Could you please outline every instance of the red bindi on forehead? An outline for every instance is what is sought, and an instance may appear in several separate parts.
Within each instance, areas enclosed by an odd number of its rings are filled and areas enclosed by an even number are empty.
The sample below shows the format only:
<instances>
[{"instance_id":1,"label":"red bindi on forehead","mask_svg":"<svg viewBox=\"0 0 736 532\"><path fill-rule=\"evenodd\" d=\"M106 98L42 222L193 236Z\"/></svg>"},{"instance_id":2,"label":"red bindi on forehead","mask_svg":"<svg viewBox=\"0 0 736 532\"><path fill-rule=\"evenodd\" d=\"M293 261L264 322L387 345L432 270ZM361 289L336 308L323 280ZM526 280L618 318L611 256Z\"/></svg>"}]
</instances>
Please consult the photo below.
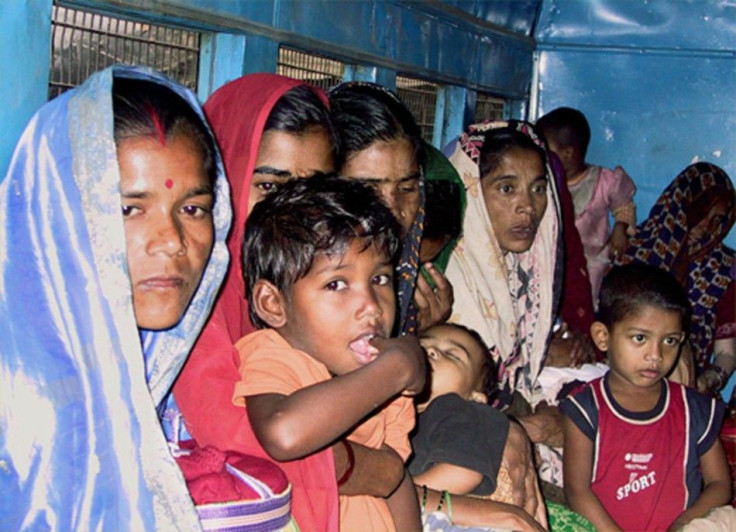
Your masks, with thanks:
<instances>
[{"instance_id":1,"label":"red bindi on forehead","mask_svg":"<svg viewBox=\"0 0 736 532\"><path fill-rule=\"evenodd\" d=\"M165 181L165 185L167 189L171 189L173 187L173 183L174 184L172 179L168 179Z\"/></svg>"}]
</instances>

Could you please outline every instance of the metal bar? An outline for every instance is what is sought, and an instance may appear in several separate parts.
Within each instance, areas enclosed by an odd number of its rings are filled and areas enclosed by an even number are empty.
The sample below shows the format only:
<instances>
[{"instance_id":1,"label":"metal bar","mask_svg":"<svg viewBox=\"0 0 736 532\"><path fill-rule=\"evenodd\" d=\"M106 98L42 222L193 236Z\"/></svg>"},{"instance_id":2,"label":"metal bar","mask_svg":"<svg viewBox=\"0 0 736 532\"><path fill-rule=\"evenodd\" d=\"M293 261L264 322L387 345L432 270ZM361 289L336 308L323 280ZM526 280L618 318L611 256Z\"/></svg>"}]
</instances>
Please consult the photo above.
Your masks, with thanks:
<instances>
[{"instance_id":1,"label":"metal bar","mask_svg":"<svg viewBox=\"0 0 736 532\"><path fill-rule=\"evenodd\" d=\"M134 41L151 42L147 39L139 37L135 35L121 33L114 30L111 32L91 27L80 26L63 22L56 22L55 24L61 27L67 27L75 29L80 29L90 33L96 33L118 37L123 37L128 40ZM152 41L156 44L162 44L171 48L180 48L185 50L198 52L200 50L196 47L178 44L174 44L161 40L163 41ZM108 19L112 17L104 17Z\"/></svg>"},{"instance_id":2,"label":"metal bar","mask_svg":"<svg viewBox=\"0 0 736 532\"><path fill-rule=\"evenodd\" d=\"M49 84L49 97L53 97L79 84L95 71L116 62L146 64L167 73L180 82L196 90L200 33L109 16L97 12L85 11L59 6L55 0L52 11L51 68Z\"/></svg>"},{"instance_id":3,"label":"metal bar","mask_svg":"<svg viewBox=\"0 0 736 532\"><path fill-rule=\"evenodd\" d=\"M537 51L573 51L577 52L631 54L636 55L645 55L678 56L712 58L725 58L730 59L736 57L736 51L718 50L706 50L689 48L669 47L631 47L604 45L576 44L550 44L538 43Z\"/></svg>"}]
</instances>

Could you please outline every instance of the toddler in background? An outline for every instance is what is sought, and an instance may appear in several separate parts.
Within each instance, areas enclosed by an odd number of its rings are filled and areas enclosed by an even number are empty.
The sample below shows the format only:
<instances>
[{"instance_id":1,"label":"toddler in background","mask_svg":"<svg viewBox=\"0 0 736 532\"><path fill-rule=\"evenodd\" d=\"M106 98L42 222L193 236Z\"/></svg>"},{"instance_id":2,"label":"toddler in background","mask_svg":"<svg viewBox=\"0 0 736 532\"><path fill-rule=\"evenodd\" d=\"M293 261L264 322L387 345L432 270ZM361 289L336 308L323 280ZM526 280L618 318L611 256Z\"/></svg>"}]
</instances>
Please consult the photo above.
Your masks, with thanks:
<instances>
[{"instance_id":1,"label":"toddler in background","mask_svg":"<svg viewBox=\"0 0 736 532\"><path fill-rule=\"evenodd\" d=\"M336 479L330 454L323 460L327 448L341 440L350 458L352 442L377 449L389 446L405 460L411 452L408 435L416 420L410 395L422 390L425 377L425 357L415 337L387 339L396 318L392 260L399 246L399 232L394 217L369 188L356 181L317 177L288 182L255 206L247 222L243 248L243 270L252 322L260 329L238 341L241 380L235 387L234 402L245 406L252 431L263 453L282 464L294 487L294 497L308 497L313 504L323 503L308 484L316 477ZM339 498L341 530L420 530L419 504L410 475L406 474L385 499L348 490L353 464L349 459L345 472L338 472L340 493L351 492Z\"/></svg>"},{"instance_id":2,"label":"toddler in background","mask_svg":"<svg viewBox=\"0 0 736 532\"><path fill-rule=\"evenodd\" d=\"M561 403L565 434L564 476L565 492L573 509L587 517L599 530L675 530L731 500L731 483L723 449L718 437L723 415L723 403L665 378L675 364L690 321L690 304L684 289L669 273L649 265L631 264L615 268L604 279L601 290L597 321L591 327L592 338L599 348L608 354L609 372ZM719 519L733 520L733 508L718 509Z\"/></svg>"},{"instance_id":3,"label":"toddler in background","mask_svg":"<svg viewBox=\"0 0 736 532\"><path fill-rule=\"evenodd\" d=\"M628 246L628 234L633 234L636 224L636 211L633 199L636 189L632 180L621 166L617 166L612 170L585 162L591 135L588 121L582 112L568 107L560 107L541 117L536 124L537 129L546 139L549 149L558 156L564 167L568 187L573 199L576 226L582 240L591 282L593 301L597 301L601 282L611 263L611 258L623 254ZM609 212L613 215L615 222L612 229L609 222Z\"/></svg>"}]
</instances>

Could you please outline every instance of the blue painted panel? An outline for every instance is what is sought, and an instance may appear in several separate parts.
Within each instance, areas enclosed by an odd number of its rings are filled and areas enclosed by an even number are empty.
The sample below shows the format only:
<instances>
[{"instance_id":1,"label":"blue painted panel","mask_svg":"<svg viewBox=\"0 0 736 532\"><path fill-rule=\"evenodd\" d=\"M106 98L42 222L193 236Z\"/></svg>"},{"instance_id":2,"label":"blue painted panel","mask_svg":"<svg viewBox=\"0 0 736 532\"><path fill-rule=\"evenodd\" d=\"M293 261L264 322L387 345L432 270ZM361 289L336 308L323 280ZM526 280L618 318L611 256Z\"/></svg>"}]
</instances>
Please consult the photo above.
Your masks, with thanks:
<instances>
[{"instance_id":1,"label":"blue painted panel","mask_svg":"<svg viewBox=\"0 0 736 532\"><path fill-rule=\"evenodd\" d=\"M716 50L736 50L736 4L729 2L697 0L649 0L644 2L623 0L544 0L535 37L538 42L544 44L584 44L602 46L641 47Z\"/></svg>"},{"instance_id":2,"label":"blue painted panel","mask_svg":"<svg viewBox=\"0 0 736 532\"><path fill-rule=\"evenodd\" d=\"M2 65L2 82L0 114L0 175L5 175L14 148L31 115L47 100L49 76L50 20L53 0L27 0L23 2L9 1L0 2L0 65Z\"/></svg>"},{"instance_id":3,"label":"blue painted panel","mask_svg":"<svg viewBox=\"0 0 736 532\"><path fill-rule=\"evenodd\" d=\"M482 71L480 58L490 52L487 50L493 47L491 42L485 43L481 36L470 37L459 26L447 25L437 28L437 47L436 68L441 71L454 72L465 72L464 78L470 83L474 82L482 83L482 79L494 78L498 75L503 75L500 65L496 65L487 71ZM518 87L514 87L514 91L525 89ZM530 52L523 54L531 56ZM505 84L499 81L499 85Z\"/></svg>"},{"instance_id":4,"label":"blue painted panel","mask_svg":"<svg viewBox=\"0 0 736 532\"><path fill-rule=\"evenodd\" d=\"M278 43L301 47L354 62L358 65L376 66L380 80L392 80L396 71L437 79L446 83L477 88L519 100L527 99L531 77L533 44L528 35L539 0L512 0L488 3L474 0L469 13L477 13L482 19L479 24L463 12L441 2L420 2L401 0L248 0L68 0L72 5L159 23L171 23L209 32L229 34L205 41L204 58L210 61L202 66L202 97L240 72L275 71ZM4 126L0 146L0 163L5 166L20 131L33 111L45 101L47 88L51 0L0 1L0 34L3 40L3 68L5 72L19 72L17 76L4 76L0 95L6 104L0 117ZM523 34L515 35L502 27L517 28ZM487 22L500 25L500 32Z\"/></svg>"},{"instance_id":5,"label":"blue painted panel","mask_svg":"<svg viewBox=\"0 0 736 532\"><path fill-rule=\"evenodd\" d=\"M256 73L261 72L273 72L276 70L275 66L278 60L278 43L269 38L254 35L250 35L245 38L245 53L244 64L242 74Z\"/></svg>"},{"instance_id":6,"label":"blue painted panel","mask_svg":"<svg viewBox=\"0 0 736 532\"><path fill-rule=\"evenodd\" d=\"M527 99L532 73L532 56L514 47L509 46L504 43L495 43L491 45L484 38L479 45L479 62L480 60L478 79L479 84L489 92L496 92L515 99ZM515 86L516 90L513 94L504 89Z\"/></svg>"},{"instance_id":7,"label":"blue painted panel","mask_svg":"<svg viewBox=\"0 0 736 532\"><path fill-rule=\"evenodd\" d=\"M433 139L433 143L438 147L443 147L462 133L466 124L471 123L473 116L472 109L469 108L468 101L471 97L468 93L467 89L459 87L446 87L443 95L445 102L444 108L443 127L441 137ZM475 101L473 94L473 108Z\"/></svg>"},{"instance_id":8,"label":"blue painted panel","mask_svg":"<svg viewBox=\"0 0 736 532\"><path fill-rule=\"evenodd\" d=\"M241 35L219 34L204 34L200 49L200 68L198 84L198 98L204 102L217 89L226 83L244 74L245 37Z\"/></svg>"},{"instance_id":9,"label":"blue painted panel","mask_svg":"<svg viewBox=\"0 0 736 532\"><path fill-rule=\"evenodd\" d=\"M372 0L350 1L318 0L301 1L291 0L265 0L242 2L223 0L161 0L161 4L175 6L181 22L195 23L200 12L207 28L230 33L237 31L238 25L256 33L271 32L275 41L307 48L343 59L350 58L354 61L368 63L471 86L482 86L499 94L520 98L526 97L531 76L531 55L534 44L523 35L498 32L487 26L474 24L447 11L441 3ZM531 14L540 0L525 0L518 4L524 9L514 10L515 1L502 2L495 20L529 29ZM508 65L523 65L510 69ZM185 13L190 19L181 19ZM520 23L515 17L525 20Z\"/></svg>"},{"instance_id":10,"label":"blue painted panel","mask_svg":"<svg viewBox=\"0 0 736 532\"><path fill-rule=\"evenodd\" d=\"M347 68L344 76L346 81L364 81L373 83L377 83L393 90L396 90L396 72L373 66L362 66L358 65L356 68Z\"/></svg>"},{"instance_id":11,"label":"blue painted panel","mask_svg":"<svg viewBox=\"0 0 736 532\"><path fill-rule=\"evenodd\" d=\"M168 1L164 0L161 4L175 4L210 13L236 17L246 19L258 24L271 25L273 21L275 7L279 2L279 0L180 0Z\"/></svg>"},{"instance_id":12,"label":"blue painted panel","mask_svg":"<svg viewBox=\"0 0 736 532\"><path fill-rule=\"evenodd\" d=\"M540 115L561 105L578 108L585 113L591 125L592 137L588 157L589 162L610 166L622 164L638 185L637 200L639 220L644 218L664 187L687 165L697 160L708 160L724 168L731 177L736 179L736 61L731 59L682 55L663 56L629 53L603 53L579 51L548 51L540 53ZM727 242L731 245L736 244L736 231L732 231Z\"/></svg>"},{"instance_id":13,"label":"blue painted panel","mask_svg":"<svg viewBox=\"0 0 736 532\"><path fill-rule=\"evenodd\" d=\"M495 0L491 1L475 0L444 0L443 3L463 11L482 21L497 25L518 33L529 36L534 26L541 0Z\"/></svg>"},{"instance_id":14,"label":"blue painted panel","mask_svg":"<svg viewBox=\"0 0 736 532\"><path fill-rule=\"evenodd\" d=\"M366 2L335 2L283 2L278 5L277 12L272 23L276 27L303 37L309 37L334 43L370 54L377 54L389 57L395 56L391 49L390 36L393 25L393 4Z\"/></svg>"}]
</instances>

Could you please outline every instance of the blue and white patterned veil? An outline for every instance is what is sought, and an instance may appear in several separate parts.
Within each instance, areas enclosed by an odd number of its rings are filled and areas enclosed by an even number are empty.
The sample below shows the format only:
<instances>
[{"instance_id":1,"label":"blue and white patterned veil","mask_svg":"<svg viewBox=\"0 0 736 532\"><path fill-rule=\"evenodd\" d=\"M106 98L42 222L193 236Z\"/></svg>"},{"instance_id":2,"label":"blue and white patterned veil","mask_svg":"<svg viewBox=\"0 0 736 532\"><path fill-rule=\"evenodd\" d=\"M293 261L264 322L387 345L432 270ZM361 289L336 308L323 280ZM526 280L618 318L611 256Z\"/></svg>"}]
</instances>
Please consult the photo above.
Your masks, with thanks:
<instances>
[{"instance_id":1,"label":"blue and white patterned veil","mask_svg":"<svg viewBox=\"0 0 736 532\"><path fill-rule=\"evenodd\" d=\"M82 87L70 91L42 107L31 120L17 146L7 174L0 182L0 530L198 530L199 523L178 467L171 456L155 410L170 389L210 311L228 263L225 241L231 216L228 186L219 158L214 211L215 245L201 282L182 320L172 329L155 332L138 330L133 310L119 188L120 179L113 136L112 86L115 77L144 79L166 86L183 98L203 117L194 94L147 69L117 66L93 75Z\"/></svg>"}]
</instances>

